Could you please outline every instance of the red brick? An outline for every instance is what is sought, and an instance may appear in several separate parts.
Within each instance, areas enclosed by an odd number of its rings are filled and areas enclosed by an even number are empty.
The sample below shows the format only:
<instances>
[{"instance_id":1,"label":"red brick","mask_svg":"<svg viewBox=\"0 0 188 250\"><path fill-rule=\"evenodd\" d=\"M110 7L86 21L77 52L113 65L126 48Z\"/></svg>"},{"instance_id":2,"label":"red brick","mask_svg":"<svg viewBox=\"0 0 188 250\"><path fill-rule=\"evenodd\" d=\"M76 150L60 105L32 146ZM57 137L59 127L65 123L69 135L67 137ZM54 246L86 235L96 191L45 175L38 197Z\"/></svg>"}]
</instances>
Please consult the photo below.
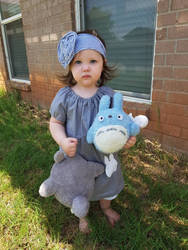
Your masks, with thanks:
<instances>
[{"instance_id":1,"label":"red brick","mask_svg":"<svg viewBox=\"0 0 188 250\"><path fill-rule=\"evenodd\" d=\"M158 65L164 65L165 61L165 56L163 55L155 55L155 63L153 64Z\"/></svg>"},{"instance_id":2,"label":"red brick","mask_svg":"<svg viewBox=\"0 0 188 250\"><path fill-rule=\"evenodd\" d=\"M188 81L172 80L164 80L164 90L169 91L176 91L176 92L180 91L184 92L188 92Z\"/></svg>"},{"instance_id":3,"label":"red brick","mask_svg":"<svg viewBox=\"0 0 188 250\"><path fill-rule=\"evenodd\" d=\"M180 136L181 128L179 127L166 124L162 123L159 121L150 121L147 128L150 130L153 130L159 132L163 134L169 135L174 137L178 137Z\"/></svg>"},{"instance_id":4,"label":"red brick","mask_svg":"<svg viewBox=\"0 0 188 250\"><path fill-rule=\"evenodd\" d=\"M184 9L188 8L188 1L186 0L172 0L172 10L177 10Z\"/></svg>"},{"instance_id":5,"label":"red brick","mask_svg":"<svg viewBox=\"0 0 188 250\"><path fill-rule=\"evenodd\" d=\"M161 132L161 127L160 122L156 121L149 120L151 121L148 123L147 129L150 130L154 131Z\"/></svg>"},{"instance_id":6,"label":"red brick","mask_svg":"<svg viewBox=\"0 0 188 250\"><path fill-rule=\"evenodd\" d=\"M150 111L150 115L149 118L151 121L155 121L164 123L166 119L166 115L167 117L166 113L162 112L161 113L160 105L158 106L153 106Z\"/></svg>"},{"instance_id":7,"label":"red brick","mask_svg":"<svg viewBox=\"0 0 188 250\"><path fill-rule=\"evenodd\" d=\"M175 103L184 105L188 105L188 94L180 93L169 92L167 97L167 101L170 103Z\"/></svg>"},{"instance_id":8,"label":"red brick","mask_svg":"<svg viewBox=\"0 0 188 250\"><path fill-rule=\"evenodd\" d=\"M136 103L132 102L131 101L132 107L134 103L134 108L137 108L135 109L141 112L145 113L146 111L147 110L152 106L148 104L135 102Z\"/></svg>"},{"instance_id":9,"label":"red brick","mask_svg":"<svg viewBox=\"0 0 188 250\"><path fill-rule=\"evenodd\" d=\"M188 64L188 55L186 54L169 54L171 55L167 55L166 58L166 64L169 65L174 65L187 66Z\"/></svg>"},{"instance_id":10,"label":"red brick","mask_svg":"<svg viewBox=\"0 0 188 250\"><path fill-rule=\"evenodd\" d=\"M188 141L184 139L180 138L178 138L170 136L164 135L163 138L162 143L163 145L168 147L169 148L174 149L172 148L179 150L177 151L182 152L188 154Z\"/></svg>"},{"instance_id":11,"label":"red brick","mask_svg":"<svg viewBox=\"0 0 188 250\"><path fill-rule=\"evenodd\" d=\"M177 46L176 51L179 52L188 52L188 40L178 40L177 42Z\"/></svg>"},{"instance_id":12,"label":"red brick","mask_svg":"<svg viewBox=\"0 0 188 250\"><path fill-rule=\"evenodd\" d=\"M158 3L158 13L160 13L167 12L169 8L169 0L160 0Z\"/></svg>"},{"instance_id":13,"label":"red brick","mask_svg":"<svg viewBox=\"0 0 188 250\"><path fill-rule=\"evenodd\" d=\"M172 67L163 67L155 66L154 71L154 77L159 78L172 78L173 72L173 71Z\"/></svg>"},{"instance_id":14,"label":"red brick","mask_svg":"<svg viewBox=\"0 0 188 250\"><path fill-rule=\"evenodd\" d=\"M181 133L180 137L184 139L188 140L188 129L183 128L181 132Z\"/></svg>"},{"instance_id":15,"label":"red brick","mask_svg":"<svg viewBox=\"0 0 188 250\"><path fill-rule=\"evenodd\" d=\"M167 113L166 119L166 123L172 125L178 126L182 128L188 128L188 117L183 117L178 115L168 114Z\"/></svg>"},{"instance_id":16,"label":"red brick","mask_svg":"<svg viewBox=\"0 0 188 250\"><path fill-rule=\"evenodd\" d=\"M73 29L72 6L72 1L59 0L49 1L36 1L38 0L32 1L32 5L28 5L27 1L21 0L22 15L25 27L24 28L26 42L26 47L28 58L30 75L32 90L33 101L42 105L46 105L51 102L52 96L60 88L60 84L58 81L54 81L54 75L63 70L58 62L56 53L57 41L61 36L62 33L67 31Z\"/></svg>"},{"instance_id":17,"label":"red brick","mask_svg":"<svg viewBox=\"0 0 188 250\"><path fill-rule=\"evenodd\" d=\"M188 80L188 68L178 67L180 68L174 68L173 73L173 78L180 80Z\"/></svg>"},{"instance_id":18,"label":"red brick","mask_svg":"<svg viewBox=\"0 0 188 250\"><path fill-rule=\"evenodd\" d=\"M166 124L162 124L161 129L162 133L168 135L170 135L175 137L179 137L180 136L181 128L177 126L174 126Z\"/></svg>"},{"instance_id":19,"label":"red brick","mask_svg":"<svg viewBox=\"0 0 188 250\"><path fill-rule=\"evenodd\" d=\"M160 143L161 140L162 142L162 136L163 136L160 132L152 131L154 130L149 130L148 127L146 128L141 131L142 135L144 135L144 137L149 138L153 140L154 139L158 141Z\"/></svg>"},{"instance_id":20,"label":"red brick","mask_svg":"<svg viewBox=\"0 0 188 250\"><path fill-rule=\"evenodd\" d=\"M137 109L136 110L136 115L146 115L148 118L149 120L149 109L145 109L141 107Z\"/></svg>"},{"instance_id":21,"label":"red brick","mask_svg":"<svg viewBox=\"0 0 188 250\"><path fill-rule=\"evenodd\" d=\"M168 38L171 39L176 39L187 38L188 36L188 26L176 26L174 27L169 27L168 30Z\"/></svg>"},{"instance_id":22,"label":"red brick","mask_svg":"<svg viewBox=\"0 0 188 250\"><path fill-rule=\"evenodd\" d=\"M187 106L183 105L170 103L161 103L160 106L160 112L166 114L172 114L182 116L186 115L185 114L185 107Z\"/></svg>"},{"instance_id":23,"label":"red brick","mask_svg":"<svg viewBox=\"0 0 188 250\"><path fill-rule=\"evenodd\" d=\"M167 97L166 94L166 92L158 90L153 90L152 96L152 100L155 101L161 102L165 102Z\"/></svg>"},{"instance_id":24,"label":"red brick","mask_svg":"<svg viewBox=\"0 0 188 250\"><path fill-rule=\"evenodd\" d=\"M167 38L167 28L159 28L161 29L157 29L156 34L156 40L163 40Z\"/></svg>"},{"instance_id":25,"label":"red brick","mask_svg":"<svg viewBox=\"0 0 188 250\"><path fill-rule=\"evenodd\" d=\"M186 105L184 108L184 115L185 117L188 116L188 107Z\"/></svg>"},{"instance_id":26,"label":"red brick","mask_svg":"<svg viewBox=\"0 0 188 250\"><path fill-rule=\"evenodd\" d=\"M21 94L20 92L22 99L24 99L26 101L31 103L32 101L32 92L29 92L21 91Z\"/></svg>"},{"instance_id":27,"label":"red brick","mask_svg":"<svg viewBox=\"0 0 188 250\"><path fill-rule=\"evenodd\" d=\"M153 89L161 89L159 90L163 89L163 80L158 80L154 79L153 82Z\"/></svg>"},{"instance_id":28,"label":"red brick","mask_svg":"<svg viewBox=\"0 0 188 250\"><path fill-rule=\"evenodd\" d=\"M166 13L168 14L163 14L158 16L157 25L159 27L167 26L170 25L174 25L176 22L176 13Z\"/></svg>"},{"instance_id":29,"label":"red brick","mask_svg":"<svg viewBox=\"0 0 188 250\"><path fill-rule=\"evenodd\" d=\"M35 78L35 80L39 83L40 87L44 81L45 83L46 79L47 79L45 74L39 74L41 75L37 74Z\"/></svg>"},{"instance_id":30,"label":"red brick","mask_svg":"<svg viewBox=\"0 0 188 250\"><path fill-rule=\"evenodd\" d=\"M177 23L179 24L183 24L188 23L188 11L182 11L184 12L179 12L178 14Z\"/></svg>"},{"instance_id":31,"label":"red brick","mask_svg":"<svg viewBox=\"0 0 188 250\"><path fill-rule=\"evenodd\" d=\"M127 103L125 103L125 105L123 107L124 110L127 114L132 113L133 117L137 116L136 115L136 110L133 106L133 108L128 107Z\"/></svg>"},{"instance_id":32,"label":"red brick","mask_svg":"<svg viewBox=\"0 0 188 250\"><path fill-rule=\"evenodd\" d=\"M157 41L156 44L155 52L158 53L167 53L174 52L175 48L175 41Z\"/></svg>"}]
</instances>

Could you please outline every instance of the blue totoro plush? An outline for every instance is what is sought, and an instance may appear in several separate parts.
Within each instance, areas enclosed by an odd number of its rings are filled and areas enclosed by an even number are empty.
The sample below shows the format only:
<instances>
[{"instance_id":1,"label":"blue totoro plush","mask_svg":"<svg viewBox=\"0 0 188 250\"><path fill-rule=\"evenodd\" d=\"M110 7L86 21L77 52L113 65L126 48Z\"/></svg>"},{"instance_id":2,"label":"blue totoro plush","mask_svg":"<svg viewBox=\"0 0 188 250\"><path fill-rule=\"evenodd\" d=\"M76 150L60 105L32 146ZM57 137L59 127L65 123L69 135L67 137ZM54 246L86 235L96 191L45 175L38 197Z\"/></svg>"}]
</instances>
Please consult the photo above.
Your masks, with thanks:
<instances>
[{"instance_id":1,"label":"blue totoro plush","mask_svg":"<svg viewBox=\"0 0 188 250\"><path fill-rule=\"evenodd\" d=\"M99 106L99 111L92 125L89 129L87 135L87 142L91 144L92 142L98 150L106 154L108 154L116 152L123 148L127 141L130 136L135 136L140 133L140 128L147 126L148 120L146 116L142 115L136 116L134 119L131 114L127 115L123 110L123 97L121 93L115 93L113 97L113 106L114 107L110 108L110 96L105 95L101 98Z\"/></svg>"}]
</instances>

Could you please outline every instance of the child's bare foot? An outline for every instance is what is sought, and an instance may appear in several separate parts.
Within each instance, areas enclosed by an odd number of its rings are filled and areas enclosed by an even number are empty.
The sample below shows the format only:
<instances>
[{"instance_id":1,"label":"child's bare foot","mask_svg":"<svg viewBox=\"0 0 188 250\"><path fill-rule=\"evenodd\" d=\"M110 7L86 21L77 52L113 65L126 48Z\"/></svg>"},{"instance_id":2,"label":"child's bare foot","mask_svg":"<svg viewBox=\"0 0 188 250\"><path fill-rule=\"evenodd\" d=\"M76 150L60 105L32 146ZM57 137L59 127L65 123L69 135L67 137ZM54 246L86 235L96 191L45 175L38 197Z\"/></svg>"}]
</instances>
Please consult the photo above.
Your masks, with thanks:
<instances>
[{"instance_id":1,"label":"child's bare foot","mask_svg":"<svg viewBox=\"0 0 188 250\"><path fill-rule=\"evenodd\" d=\"M110 224L113 226L120 220L120 215L115 211L111 208L111 200L107 200L103 199L101 200L100 201L100 206L103 212L106 216Z\"/></svg>"},{"instance_id":2,"label":"child's bare foot","mask_svg":"<svg viewBox=\"0 0 188 250\"><path fill-rule=\"evenodd\" d=\"M120 220L120 216L116 211L111 208L105 208L107 209L102 209L108 220L112 227L113 225L114 227L115 223L116 223Z\"/></svg>"},{"instance_id":3,"label":"child's bare foot","mask_svg":"<svg viewBox=\"0 0 188 250\"><path fill-rule=\"evenodd\" d=\"M91 232L91 230L89 228L88 223L85 217L84 218L80 218L79 224L79 228L80 232L85 233L83 234L87 234Z\"/></svg>"}]
</instances>

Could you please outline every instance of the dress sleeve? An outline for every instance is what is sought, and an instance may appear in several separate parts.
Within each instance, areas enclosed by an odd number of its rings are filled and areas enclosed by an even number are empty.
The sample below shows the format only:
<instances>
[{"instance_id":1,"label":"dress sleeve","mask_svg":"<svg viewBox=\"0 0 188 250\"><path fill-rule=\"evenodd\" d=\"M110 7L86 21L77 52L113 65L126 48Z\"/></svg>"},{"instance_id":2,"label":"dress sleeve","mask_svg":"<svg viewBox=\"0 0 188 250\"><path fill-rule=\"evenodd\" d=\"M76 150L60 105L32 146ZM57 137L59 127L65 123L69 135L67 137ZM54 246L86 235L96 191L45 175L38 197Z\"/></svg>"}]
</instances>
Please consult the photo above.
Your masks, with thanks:
<instances>
[{"instance_id":1,"label":"dress sleeve","mask_svg":"<svg viewBox=\"0 0 188 250\"><path fill-rule=\"evenodd\" d=\"M66 90L65 92L63 87L62 89L60 89L54 98L51 104L49 112L50 112L51 116L55 118L55 119L64 123L66 122Z\"/></svg>"}]
</instances>

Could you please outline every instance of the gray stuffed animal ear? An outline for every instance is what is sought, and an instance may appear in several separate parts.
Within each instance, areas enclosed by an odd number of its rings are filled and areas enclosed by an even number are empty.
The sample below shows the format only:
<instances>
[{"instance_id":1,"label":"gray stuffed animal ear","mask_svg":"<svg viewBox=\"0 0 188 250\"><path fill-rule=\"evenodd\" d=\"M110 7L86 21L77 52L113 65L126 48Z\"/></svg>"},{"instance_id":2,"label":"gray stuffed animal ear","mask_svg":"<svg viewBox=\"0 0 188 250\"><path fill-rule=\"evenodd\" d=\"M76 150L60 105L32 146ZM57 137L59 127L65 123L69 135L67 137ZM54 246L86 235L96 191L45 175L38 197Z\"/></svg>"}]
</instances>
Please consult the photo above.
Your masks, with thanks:
<instances>
[{"instance_id":1,"label":"gray stuffed animal ear","mask_svg":"<svg viewBox=\"0 0 188 250\"><path fill-rule=\"evenodd\" d=\"M64 153L61 149L57 151L54 155L54 161L57 163L61 162L64 158L65 158Z\"/></svg>"}]
</instances>

